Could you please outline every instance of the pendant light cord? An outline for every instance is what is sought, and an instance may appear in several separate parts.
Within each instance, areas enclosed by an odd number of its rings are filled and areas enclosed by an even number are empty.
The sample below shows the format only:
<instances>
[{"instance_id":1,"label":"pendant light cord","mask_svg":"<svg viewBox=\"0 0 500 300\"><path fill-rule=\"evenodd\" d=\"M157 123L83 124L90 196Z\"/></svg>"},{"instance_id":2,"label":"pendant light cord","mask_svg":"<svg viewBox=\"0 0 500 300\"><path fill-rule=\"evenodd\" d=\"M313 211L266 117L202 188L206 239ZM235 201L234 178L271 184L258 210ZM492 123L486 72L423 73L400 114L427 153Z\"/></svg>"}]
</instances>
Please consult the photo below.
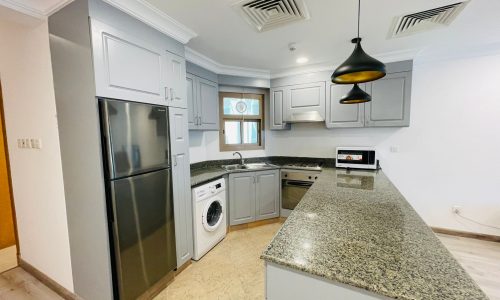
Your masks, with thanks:
<instances>
[{"instance_id":1,"label":"pendant light cord","mask_svg":"<svg viewBox=\"0 0 500 300\"><path fill-rule=\"evenodd\" d=\"M360 34L359 35L360 30L360 10L361 0L358 0L358 28L357 35L359 40Z\"/></svg>"}]
</instances>

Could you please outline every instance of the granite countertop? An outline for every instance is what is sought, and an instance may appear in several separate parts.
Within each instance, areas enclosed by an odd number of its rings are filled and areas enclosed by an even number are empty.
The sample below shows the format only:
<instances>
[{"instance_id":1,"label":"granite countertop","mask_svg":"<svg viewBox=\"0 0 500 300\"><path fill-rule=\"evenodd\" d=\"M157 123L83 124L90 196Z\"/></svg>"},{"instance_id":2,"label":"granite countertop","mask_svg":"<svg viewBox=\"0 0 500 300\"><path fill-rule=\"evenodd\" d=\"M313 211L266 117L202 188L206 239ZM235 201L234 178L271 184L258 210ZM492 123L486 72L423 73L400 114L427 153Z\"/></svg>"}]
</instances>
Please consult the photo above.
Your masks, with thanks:
<instances>
[{"instance_id":1,"label":"granite countertop","mask_svg":"<svg viewBox=\"0 0 500 300\"><path fill-rule=\"evenodd\" d=\"M264 260L332 280L398 299L489 299L452 256L399 192L381 171L349 171L338 169L323 169L322 173L289 217L261 256Z\"/></svg>"},{"instance_id":2,"label":"granite countertop","mask_svg":"<svg viewBox=\"0 0 500 300\"><path fill-rule=\"evenodd\" d=\"M260 169L244 169L228 171L222 168L223 165L239 164L239 159L218 160L198 162L191 165L191 187L193 187L219 178L229 173L261 171L264 170L277 169L284 165L296 162L317 163L324 166L333 166L335 159L329 158L292 157L282 156L274 156L270 157L257 157L245 158L245 162L250 164L255 163L267 163L274 166Z\"/></svg>"},{"instance_id":3,"label":"granite countertop","mask_svg":"<svg viewBox=\"0 0 500 300\"><path fill-rule=\"evenodd\" d=\"M191 170L191 186L193 187L200 184L214 180L228 174L228 171L227 171L221 167L217 167L213 166L215 167L200 168L200 169Z\"/></svg>"}]
</instances>

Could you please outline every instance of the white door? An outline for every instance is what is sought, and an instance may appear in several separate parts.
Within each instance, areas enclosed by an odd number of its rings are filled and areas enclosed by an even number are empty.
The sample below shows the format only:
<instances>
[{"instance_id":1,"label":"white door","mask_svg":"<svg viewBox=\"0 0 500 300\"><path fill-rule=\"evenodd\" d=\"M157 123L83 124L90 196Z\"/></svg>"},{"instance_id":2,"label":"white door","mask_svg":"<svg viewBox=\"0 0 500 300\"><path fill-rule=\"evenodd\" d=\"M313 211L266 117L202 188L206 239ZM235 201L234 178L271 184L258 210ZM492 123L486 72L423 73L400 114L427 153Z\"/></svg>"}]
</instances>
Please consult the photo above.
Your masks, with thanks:
<instances>
[{"instance_id":1,"label":"white door","mask_svg":"<svg viewBox=\"0 0 500 300\"><path fill-rule=\"evenodd\" d=\"M166 105L167 103L164 83L165 81L165 57L164 50L151 45L137 37L120 31L108 25L96 20L91 19L93 55L95 75L96 91L97 96L155 104Z\"/></svg>"}]
</instances>

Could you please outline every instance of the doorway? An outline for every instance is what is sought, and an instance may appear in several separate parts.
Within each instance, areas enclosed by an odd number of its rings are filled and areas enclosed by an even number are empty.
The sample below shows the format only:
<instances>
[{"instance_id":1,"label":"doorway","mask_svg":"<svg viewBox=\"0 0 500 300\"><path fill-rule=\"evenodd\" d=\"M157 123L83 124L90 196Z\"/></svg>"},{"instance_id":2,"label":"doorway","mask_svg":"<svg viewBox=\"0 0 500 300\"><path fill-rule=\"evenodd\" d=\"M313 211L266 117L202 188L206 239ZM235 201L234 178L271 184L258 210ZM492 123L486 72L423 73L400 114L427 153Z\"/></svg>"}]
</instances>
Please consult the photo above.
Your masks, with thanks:
<instances>
[{"instance_id":1,"label":"doorway","mask_svg":"<svg viewBox=\"0 0 500 300\"><path fill-rule=\"evenodd\" d=\"M4 272L17 266L17 255L18 251L15 221L14 205L12 195L12 189L10 175L9 159L8 155L5 124L3 100L1 84L0 82L0 273Z\"/></svg>"}]
</instances>

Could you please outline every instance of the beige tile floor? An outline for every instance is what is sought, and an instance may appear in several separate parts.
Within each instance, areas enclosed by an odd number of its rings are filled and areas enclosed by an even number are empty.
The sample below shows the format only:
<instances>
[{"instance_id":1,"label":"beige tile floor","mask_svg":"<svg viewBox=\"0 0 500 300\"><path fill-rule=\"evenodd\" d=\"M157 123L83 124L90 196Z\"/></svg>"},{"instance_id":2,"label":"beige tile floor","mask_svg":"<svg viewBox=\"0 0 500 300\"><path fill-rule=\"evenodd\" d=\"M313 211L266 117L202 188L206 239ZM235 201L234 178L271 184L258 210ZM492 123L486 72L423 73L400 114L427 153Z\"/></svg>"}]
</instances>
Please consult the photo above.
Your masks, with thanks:
<instances>
[{"instance_id":1,"label":"beige tile floor","mask_svg":"<svg viewBox=\"0 0 500 300\"><path fill-rule=\"evenodd\" d=\"M281 224L271 224L232 232L217 246L198 262L195 262L178 275L170 285L155 298L157 299L179 300L200 299L264 299L264 270L263 263L259 258L262 251L279 228ZM500 243L495 243L438 234L442 242L489 296L491 300L500 300ZM0 300L49 299L59 300L61 298L19 267L0 274Z\"/></svg>"},{"instance_id":2,"label":"beige tile floor","mask_svg":"<svg viewBox=\"0 0 500 300\"><path fill-rule=\"evenodd\" d=\"M194 262L176 277L172 283L161 293L157 296L155 300L200 299L264 299L264 265L260 255L280 227L281 223L276 223L257 227L230 232L223 241L208 253L198 262Z\"/></svg>"}]
</instances>

